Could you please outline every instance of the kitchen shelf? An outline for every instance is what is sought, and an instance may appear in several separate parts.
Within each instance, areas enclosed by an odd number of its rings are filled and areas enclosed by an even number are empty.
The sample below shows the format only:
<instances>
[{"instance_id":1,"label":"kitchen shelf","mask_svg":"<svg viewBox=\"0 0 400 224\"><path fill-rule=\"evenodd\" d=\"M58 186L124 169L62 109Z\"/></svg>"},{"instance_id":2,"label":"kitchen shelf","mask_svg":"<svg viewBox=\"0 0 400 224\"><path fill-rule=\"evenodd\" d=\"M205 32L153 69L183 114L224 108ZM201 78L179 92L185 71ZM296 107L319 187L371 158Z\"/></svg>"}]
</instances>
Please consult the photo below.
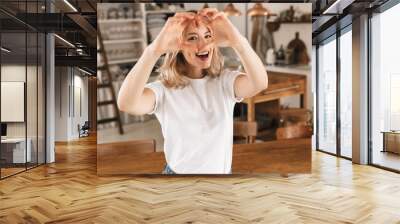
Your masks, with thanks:
<instances>
[{"instance_id":1,"label":"kitchen shelf","mask_svg":"<svg viewBox=\"0 0 400 224\"><path fill-rule=\"evenodd\" d=\"M114 65L121 65L126 64L133 63L137 61L139 57L138 55L131 55L127 54L126 56L120 55L114 58L112 52L127 48L132 49L130 48L145 49L147 45L146 19L145 4L134 3L138 6L133 8L136 15L139 11L141 16L137 16L136 18L129 18L99 19L99 28L103 36L102 41L103 47L105 44L108 54L108 64L103 66ZM129 26L129 28L133 28L130 26L137 26L141 29L136 29L134 30L137 35L129 35L130 29L121 28L120 32L115 32L115 27L124 26Z\"/></svg>"},{"instance_id":2,"label":"kitchen shelf","mask_svg":"<svg viewBox=\"0 0 400 224\"><path fill-rule=\"evenodd\" d=\"M118 23L133 22L142 22L143 20L143 18L132 18L130 19L105 19L99 20L99 23Z\"/></svg>"},{"instance_id":3,"label":"kitchen shelf","mask_svg":"<svg viewBox=\"0 0 400 224\"><path fill-rule=\"evenodd\" d=\"M135 59L131 59L117 60L109 61L108 64L111 65L123 64L132 63L138 61L138 58L133 58Z\"/></svg>"},{"instance_id":4,"label":"kitchen shelf","mask_svg":"<svg viewBox=\"0 0 400 224\"><path fill-rule=\"evenodd\" d=\"M132 39L124 39L108 40L104 40L103 43L106 44L112 44L127 43L140 42L144 42L144 38L134 38Z\"/></svg>"},{"instance_id":5,"label":"kitchen shelf","mask_svg":"<svg viewBox=\"0 0 400 224\"><path fill-rule=\"evenodd\" d=\"M183 12L186 10L179 10L175 11L167 10L150 10L146 11L146 14L150 15L153 14L173 14L179 12Z\"/></svg>"}]
</instances>

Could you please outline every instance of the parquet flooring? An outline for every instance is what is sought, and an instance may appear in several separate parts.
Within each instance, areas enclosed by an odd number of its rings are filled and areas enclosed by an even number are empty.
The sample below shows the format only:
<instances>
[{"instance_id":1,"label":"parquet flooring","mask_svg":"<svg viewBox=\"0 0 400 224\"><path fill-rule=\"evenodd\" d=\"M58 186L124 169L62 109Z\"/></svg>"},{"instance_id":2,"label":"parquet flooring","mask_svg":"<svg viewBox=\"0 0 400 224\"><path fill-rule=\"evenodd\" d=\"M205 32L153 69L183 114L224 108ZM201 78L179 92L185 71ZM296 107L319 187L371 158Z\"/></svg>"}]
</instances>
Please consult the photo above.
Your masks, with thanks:
<instances>
[{"instance_id":1,"label":"parquet flooring","mask_svg":"<svg viewBox=\"0 0 400 224\"><path fill-rule=\"evenodd\" d=\"M230 177L171 177L151 176L119 177L96 177L96 151L95 138L92 137L68 144L58 144L56 150L57 163L39 167L21 174L0 181L0 223L374 223L400 223L400 175L368 166L354 165L349 161L318 152L313 152L313 174L294 174L285 179L278 174L258 175L237 175Z\"/></svg>"},{"instance_id":2,"label":"parquet flooring","mask_svg":"<svg viewBox=\"0 0 400 224\"><path fill-rule=\"evenodd\" d=\"M6 177L17 173L20 172L24 171L25 170L25 166L24 168L0 168L1 169L1 173L2 177Z\"/></svg>"}]
</instances>

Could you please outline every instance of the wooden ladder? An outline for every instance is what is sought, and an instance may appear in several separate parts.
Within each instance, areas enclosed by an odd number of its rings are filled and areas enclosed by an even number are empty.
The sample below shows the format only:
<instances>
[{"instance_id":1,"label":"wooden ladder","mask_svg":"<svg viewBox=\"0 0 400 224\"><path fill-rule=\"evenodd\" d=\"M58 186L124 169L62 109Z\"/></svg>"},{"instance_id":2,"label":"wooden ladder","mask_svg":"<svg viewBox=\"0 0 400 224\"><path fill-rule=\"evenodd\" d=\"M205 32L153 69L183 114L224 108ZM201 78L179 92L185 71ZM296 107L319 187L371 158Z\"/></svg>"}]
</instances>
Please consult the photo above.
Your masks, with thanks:
<instances>
[{"instance_id":1,"label":"wooden ladder","mask_svg":"<svg viewBox=\"0 0 400 224\"><path fill-rule=\"evenodd\" d=\"M117 122L120 134L123 134L124 132L118 107L117 104L115 91L113 86L112 85L112 78L111 73L109 68L108 59L105 50L102 35L99 27L97 33L98 34L100 49L99 47L98 51L103 59L103 65L97 67L98 71L102 71L106 73L107 79L108 80L103 82L99 79L98 85L97 86L97 90L104 89L109 89L109 90L111 94L111 100L100 101L96 103L98 107L109 105L112 105L114 112L115 116L114 117L106 118L101 119L96 122L99 124L103 124L113 122Z\"/></svg>"}]
</instances>

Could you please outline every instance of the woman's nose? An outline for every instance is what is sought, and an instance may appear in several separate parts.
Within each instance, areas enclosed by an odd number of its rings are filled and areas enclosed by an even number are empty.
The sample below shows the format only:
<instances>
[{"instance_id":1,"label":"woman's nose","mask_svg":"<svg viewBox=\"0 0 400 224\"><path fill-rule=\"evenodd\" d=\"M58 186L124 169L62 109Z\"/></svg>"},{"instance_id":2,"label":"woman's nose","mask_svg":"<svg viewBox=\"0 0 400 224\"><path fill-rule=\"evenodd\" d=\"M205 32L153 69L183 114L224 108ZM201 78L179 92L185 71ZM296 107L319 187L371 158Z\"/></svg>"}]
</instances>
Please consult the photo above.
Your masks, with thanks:
<instances>
[{"instance_id":1,"label":"woman's nose","mask_svg":"<svg viewBox=\"0 0 400 224\"><path fill-rule=\"evenodd\" d=\"M200 51L204 49L208 49L211 46L212 42L210 38L206 39L207 38L200 38L197 46L198 50Z\"/></svg>"}]
</instances>

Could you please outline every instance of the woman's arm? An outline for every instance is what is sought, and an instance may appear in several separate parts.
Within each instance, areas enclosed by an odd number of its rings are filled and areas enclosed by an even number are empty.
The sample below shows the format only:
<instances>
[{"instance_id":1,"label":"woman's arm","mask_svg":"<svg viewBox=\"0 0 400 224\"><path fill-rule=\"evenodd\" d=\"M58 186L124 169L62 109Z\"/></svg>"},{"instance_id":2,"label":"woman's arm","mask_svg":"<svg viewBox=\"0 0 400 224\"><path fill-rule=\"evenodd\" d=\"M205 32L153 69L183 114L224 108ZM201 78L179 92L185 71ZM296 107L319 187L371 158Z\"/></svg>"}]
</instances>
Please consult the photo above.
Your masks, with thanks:
<instances>
[{"instance_id":1,"label":"woman's arm","mask_svg":"<svg viewBox=\"0 0 400 224\"><path fill-rule=\"evenodd\" d=\"M264 65L259 57L252 48L246 38L240 36L236 41L236 43L232 46L235 51L238 55L243 65L246 74L238 76L235 81L234 85L235 95L239 97L247 98L255 95L268 87L268 76Z\"/></svg>"},{"instance_id":2,"label":"woman's arm","mask_svg":"<svg viewBox=\"0 0 400 224\"><path fill-rule=\"evenodd\" d=\"M119 110L133 114L140 115L148 113L154 109L156 98L154 93L151 89L144 88L146 83L156 62L161 55L167 52L177 51L182 48L183 44L182 35L183 30L189 21L188 20L193 19L194 15L187 13L177 13L174 17L170 17L157 37L144 51L140 58L125 79L118 94L118 98L117 102Z\"/></svg>"},{"instance_id":3,"label":"woman's arm","mask_svg":"<svg viewBox=\"0 0 400 224\"><path fill-rule=\"evenodd\" d=\"M155 96L152 90L143 88L147 82L147 81L156 62L160 56L154 49L154 45L149 45L144 51L140 58L137 62L133 68L128 74L123 83L119 91L117 103L120 110L126 112L133 114L139 115L144 114L151 112L154 107L155 103Z\"/></svg>"}]
</instances>

